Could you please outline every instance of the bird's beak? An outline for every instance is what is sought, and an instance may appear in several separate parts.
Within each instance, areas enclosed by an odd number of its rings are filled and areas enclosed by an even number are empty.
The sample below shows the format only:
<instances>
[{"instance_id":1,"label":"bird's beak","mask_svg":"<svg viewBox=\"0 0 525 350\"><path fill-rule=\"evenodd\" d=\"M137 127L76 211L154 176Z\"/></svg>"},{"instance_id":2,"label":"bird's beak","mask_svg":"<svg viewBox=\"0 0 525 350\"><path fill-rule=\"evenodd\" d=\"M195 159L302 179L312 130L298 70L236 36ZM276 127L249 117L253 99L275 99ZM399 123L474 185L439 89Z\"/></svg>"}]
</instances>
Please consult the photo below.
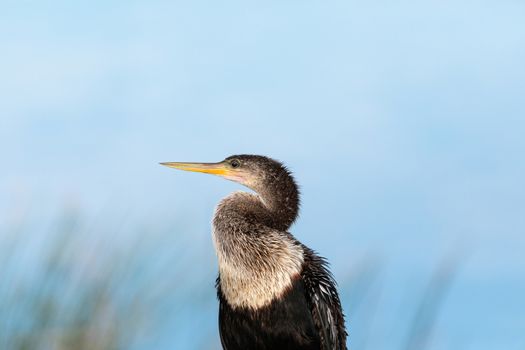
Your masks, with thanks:
<instances>
[{"instance_id":1,"label":"bird's beak","mask_svg":"<svg viewBox=\"0 0 525 350\"><path fill-rule=\"evenodd\" d=\"M197 172L212 174L226 177L231 174L232 170L227 167L223 162L217 163L195 163L173 162L165 162L160 164L168 167L186 171Z\"/></svg>"}]
</instances>

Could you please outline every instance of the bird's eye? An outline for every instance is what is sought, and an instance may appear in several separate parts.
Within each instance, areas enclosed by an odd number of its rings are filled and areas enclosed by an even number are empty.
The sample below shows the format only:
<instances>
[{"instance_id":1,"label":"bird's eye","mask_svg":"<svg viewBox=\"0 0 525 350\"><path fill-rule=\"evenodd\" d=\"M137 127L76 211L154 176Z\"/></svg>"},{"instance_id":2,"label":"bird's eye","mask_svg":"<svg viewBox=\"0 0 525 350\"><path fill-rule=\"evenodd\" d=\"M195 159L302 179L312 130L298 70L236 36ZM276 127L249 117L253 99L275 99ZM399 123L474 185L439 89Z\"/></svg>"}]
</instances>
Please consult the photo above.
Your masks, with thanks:
<instances>
[{"instance_id":1,"label":"bird's eye","mask_svg":"<svg viewBox=\"0 0 525 350\"><path fill-rule=\"evenodd\" d=\"M240 164L239 160L235 159L230 162L230 163L233 168L236 168L240 166Z\"/></svg>"}]
</instances>

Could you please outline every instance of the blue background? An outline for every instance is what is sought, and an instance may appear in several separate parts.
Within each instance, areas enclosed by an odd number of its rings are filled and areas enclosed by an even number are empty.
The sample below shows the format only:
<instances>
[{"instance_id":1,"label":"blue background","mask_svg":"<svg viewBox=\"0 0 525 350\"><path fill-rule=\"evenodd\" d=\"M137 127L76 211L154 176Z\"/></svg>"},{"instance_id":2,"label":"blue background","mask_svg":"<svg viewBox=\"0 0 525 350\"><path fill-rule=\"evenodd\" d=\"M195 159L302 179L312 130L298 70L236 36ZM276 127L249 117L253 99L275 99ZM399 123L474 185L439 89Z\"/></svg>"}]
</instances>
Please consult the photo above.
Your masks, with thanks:
<instances>
[{"instance_id":1,"label":"blue background","mask_svg":"<svg viewBox=\"0 0 525 350\"><path fill-rule=\"evenodd\" d=\"M453 277L435 314L428 349L522 349L525 345L525 157L525 3L518 1L263 1L151 1L5 1L0 4L0 246L19 234L45 239L63 209L77 211L89 229L84 242L99 240L99 246L131 251L131 241L150 246L131 275L169 255L170 266L160 270L164 279L176 278L180 283L159 300L150 328L133 346L137 348L218 348L213 282L216 264L208 229L215 202L240 186L211 176L178 172L157 165L162 161L218 161L233 153L264 154L284 161L295 174L304 195L301 216L291 232L330 260L336 277L340 281L352 348L386 349L409 348L407 341L414 319L419 301L439 266L453 266ZM36 266L32 259L40 244L28 245L12 276L25 275ZM138 279L134 283L157 284L160 278ZM363 286L362 294L353 288L359 277ZM11 229L29 221L22 233ZM186 279L170 275L175 270L187 275ZM209 341L195 341L203 333Z\"/></svg>"}]
</instances>

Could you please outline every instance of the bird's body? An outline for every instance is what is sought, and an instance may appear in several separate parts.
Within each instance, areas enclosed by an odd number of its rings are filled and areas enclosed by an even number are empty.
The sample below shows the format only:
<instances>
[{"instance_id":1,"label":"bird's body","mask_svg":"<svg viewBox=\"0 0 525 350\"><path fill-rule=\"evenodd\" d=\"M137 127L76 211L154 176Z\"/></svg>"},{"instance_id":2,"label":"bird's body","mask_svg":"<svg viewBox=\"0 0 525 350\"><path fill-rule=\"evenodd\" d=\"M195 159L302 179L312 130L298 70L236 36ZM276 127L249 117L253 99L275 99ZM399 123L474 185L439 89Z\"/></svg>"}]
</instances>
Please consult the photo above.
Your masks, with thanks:
<instances>
[{"instance_id":1,"label":"bird's body","mask_svg":"<svg viewBox=\"0 0 525 350\"><path fill-rule=\"evenodd\" d=\"M219 175L252 188L257 193L236 192L222 200L217 207L213 220L213 239L219 263L219 276L217 280L217 291L220 304L219 313L219 327L222 345L225 350L250 349L259 350L270 349L346 350L346 334L343 315L335 283L323 259L298 241L288 230L297 217L299 206L299 192L293 177L281 163L263 156L240 155L230 157L221 163L198 165L194 163L166 163L166 165L185 170L206 172Z\"/></svg>"},{"instance_id":2,"label":"bird's body","mask_svg":"<svg viewBox=\"0 0 525 350\"><path fill-rule=\"evenodd\" d=\"M305 297L306 291L304 283L301 278L297 278L292 281L292 285L284 294L268 305L259 309L255 312L249 309L233 308L222 293L220 283L217 287L220 303L219 325L222 345L226 349L320 349L320 340Z\"/></svg>"},{"instance_id":3,"label":"bird's body","mask_svg":"<svg viewBox=\"0 0 525 350\"><path fill-rule=\"evenodd\" d=\"M343 317L333 282L330 278L326 279L327 272L324 266L324 261L310 251L306 251L307 257L302 273L291 280L291 286L287 288L283 294L273 300L269 304L254 310L249 308L233 308L222 292L219 276L217 280L218 297L220 302L219 317L219 324L222 344L224 349L229 350L252 349L290 349L313 350L346 349L346 336Z\"/></svg>"}]
</instances>

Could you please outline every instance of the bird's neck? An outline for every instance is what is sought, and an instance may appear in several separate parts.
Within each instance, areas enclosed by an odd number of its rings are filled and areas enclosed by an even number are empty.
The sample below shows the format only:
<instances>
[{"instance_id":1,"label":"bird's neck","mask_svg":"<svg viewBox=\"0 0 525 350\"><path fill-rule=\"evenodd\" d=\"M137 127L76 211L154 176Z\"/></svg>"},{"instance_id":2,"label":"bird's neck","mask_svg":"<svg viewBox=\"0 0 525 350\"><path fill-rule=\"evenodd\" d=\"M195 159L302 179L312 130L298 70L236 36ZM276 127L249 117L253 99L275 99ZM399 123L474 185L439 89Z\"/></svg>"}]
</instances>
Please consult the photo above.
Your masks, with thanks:
<instances>
[{"instance_id":1,"label":"bird's neck","mask_svg":"<svg viewBox=\"0 0 525 350\"><path fill-rule=\"evenodd\" d=\"M261 199L271 218L274 228L285 231L291 226L298 216L299 206L299 192L293 178L287 176L283 179L271 179L274 181L269 181L260 189L257 192Z\"/></svg>"},{"instance_id":2,"label":"bird's neck","mask_svg":"<svg viewBox=\"0 0 525 350\"><path fill-rule=\"evenodd\" d=\"M289 234L279 227L289 227L288 221L283 221L286 216L281 212L287 208L280 208L273 200L277 197L266 194L266 202L258 195L239 191L231 194L222 200L216 209L212 225L213 229L212 234L218 259L220 280L218 285L227 302L233 307L249 308L256 310L268 305L273 301L279 298L291 288L295 279L299 278L304 260L303 247Z\"/></svg>"}]
</instances>

